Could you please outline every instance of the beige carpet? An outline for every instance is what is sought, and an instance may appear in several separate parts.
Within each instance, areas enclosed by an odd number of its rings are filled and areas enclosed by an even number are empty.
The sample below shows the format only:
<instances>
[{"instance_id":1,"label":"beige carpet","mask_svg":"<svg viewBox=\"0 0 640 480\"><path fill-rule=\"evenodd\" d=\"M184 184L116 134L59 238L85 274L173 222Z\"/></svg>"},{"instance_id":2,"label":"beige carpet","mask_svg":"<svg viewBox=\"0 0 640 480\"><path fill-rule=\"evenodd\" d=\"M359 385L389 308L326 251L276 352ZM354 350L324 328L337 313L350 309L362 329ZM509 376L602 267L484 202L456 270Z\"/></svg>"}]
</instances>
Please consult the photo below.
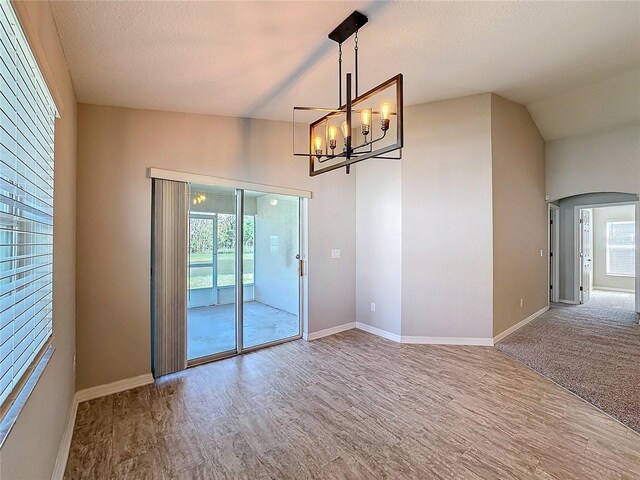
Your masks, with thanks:
<instances>
[{"instance_id":1,"label":"beige carpet","mask_svg":"<svg viewBox=\"0 0 640 480\"><path fill-rule=\"evenodd\" d=\"M582 305L553 304L549 311L496 344L496 347L596 406L636 431L640 433L640 328L637 315L634 311L634 295L614 292L595 291L590 301Z\"/></svg>"}]
</instances>

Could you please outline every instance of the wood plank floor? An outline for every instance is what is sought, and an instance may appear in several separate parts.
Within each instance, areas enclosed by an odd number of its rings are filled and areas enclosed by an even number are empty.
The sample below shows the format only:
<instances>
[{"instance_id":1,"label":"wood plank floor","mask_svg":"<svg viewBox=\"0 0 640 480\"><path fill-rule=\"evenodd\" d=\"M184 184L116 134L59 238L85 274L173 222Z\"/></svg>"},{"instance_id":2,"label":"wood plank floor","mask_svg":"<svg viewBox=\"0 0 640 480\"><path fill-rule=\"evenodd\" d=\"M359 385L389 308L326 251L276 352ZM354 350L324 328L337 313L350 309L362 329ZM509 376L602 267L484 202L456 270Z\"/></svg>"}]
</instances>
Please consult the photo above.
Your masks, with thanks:
<instances>
[{"instance_id":1,"label":"wood plank floor","mask_svg":"<svg viewBox=\"0 0 640 480\"><path fill-rule=\"evenodd\" d=\"M402 345L354 330L308 343L301 340L195 368L162 379L155 384L80 404L65 478L118 479L383 479L477 479L500 478L532 479L640 479L640 436L585 402L492 347Z\"/></svg>"}]
</instances>

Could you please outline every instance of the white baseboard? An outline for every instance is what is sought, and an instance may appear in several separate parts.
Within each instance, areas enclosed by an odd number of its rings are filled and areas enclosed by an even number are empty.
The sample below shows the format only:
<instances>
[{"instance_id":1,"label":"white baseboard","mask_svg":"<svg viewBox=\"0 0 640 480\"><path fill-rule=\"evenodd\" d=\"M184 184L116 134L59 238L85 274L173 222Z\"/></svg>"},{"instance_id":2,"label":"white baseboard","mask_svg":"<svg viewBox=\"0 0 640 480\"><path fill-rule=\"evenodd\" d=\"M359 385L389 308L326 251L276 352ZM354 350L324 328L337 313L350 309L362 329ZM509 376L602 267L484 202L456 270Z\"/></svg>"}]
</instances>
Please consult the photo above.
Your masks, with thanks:
<instances>
[{"instance_id":1,"label":"white baseboard","mask_svg":"<svg viewBox=\"0 0 640 480\"><path fill-rule=\"evenodd\" d=\"M393 333L357 321L356 328L396 342L406 344L423 344L446 345L464 345L489 346L493 346L493 339L489 338L450 337L437 337L415 336L403 336Z\"/></svg>"},{"instance_id":2,"label":"white baseboard","mask_svg":"<svg viewBox=\"0 0 640 480\"><path fill-rule=\"evenodd\" d=\"M141 375L113 382L108 384L100 385L81 390L76 393L76 398L79 403L135 388L149 384L154 383L154 379L151 373Z\"/></svg>"},{"instance_id":3,"label":"white baseboard","mask_svg":"<svg viewBox=\"0 0 640 480\"><path fill-rule=\"evenodd\" d=\"M69 409L67 423L63 436L60 443L55 465L52 475L51 480L63 480L70 449L75 423L78 405L77 394L75 394Z\"/></svg>"},{"instance_id":4,"label":"white baseboard","mask_svg":"<svg viewBox=\"0 0 640 480\"><path fill-rule=\"evenodd\" d=\"M323 337L339 333L348 330L356 328L356 322L351 322L345 324L321 330L316 332L308 333L303 333L303 339L309 341L315 340Z\"/></svg>"},{"instance_id":5,"label":"white baseboard","mask_svg":"<svg viewBox=\"0 0 640 480\"><path fill-rule=\"evenodd\" d=\"M595 286L594 285L593 290L597 290L608 291L626 293L635 293L635 290L631 289L616 288L608 287Z\"/></svg>"},{"instance_id":6,"label":"white baseboard","mask_svg":"<svg viewBox=\"0 0 640 480\"><path fill-rule=\"evenodd\" d=\"M549 310L549 306L546 306L541 309L523 320L497 335L493 339L494 344L514 332L527 324L536 318L544 313Z\"/></svg>"},{"instance_id":7,"label":"white baseboard","mask_svg":"<svg viewBox=\"0 0 640 480\"><path fill-rule=\"evenodd\" d=\"M562 303L574 305L579 305L580 303L581 302L571 300L563 299L559 299L559 303Z\"/></svg>"},{"instance_id":8,"label":"white baseboard","mask_svg":"<svg viewBox=\"0 0 640 480\"><path fill-rule=\"evenodd\" d=\"M401 342L401 336L381 329L376 327L371 326L367 324L359 322L356 322L355 327L356 328L375 335L397 342Z\"/></svg>"},{"instance_id":9,"label":"white baseboard","mask_svg":"<svg viewBox=\"0 0 640 480\"><path fill-rule=\"evenodd\" d=\"M436 337L414 336L402 336L401 343L408 344L420 344L443 345L456 345L479 346L493 346L493 338L473 337Z\"/></svg>"}]
</instances>

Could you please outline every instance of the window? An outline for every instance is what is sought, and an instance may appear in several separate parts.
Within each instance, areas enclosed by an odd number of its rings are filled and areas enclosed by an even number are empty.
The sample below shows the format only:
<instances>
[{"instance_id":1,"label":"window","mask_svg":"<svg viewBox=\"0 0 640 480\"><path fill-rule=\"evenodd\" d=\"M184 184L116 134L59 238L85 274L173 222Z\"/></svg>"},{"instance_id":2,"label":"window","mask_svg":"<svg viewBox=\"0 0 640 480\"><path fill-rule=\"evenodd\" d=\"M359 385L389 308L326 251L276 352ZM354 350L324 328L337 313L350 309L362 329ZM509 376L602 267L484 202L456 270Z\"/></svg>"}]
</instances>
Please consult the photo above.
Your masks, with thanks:
<instances>
[{"instance_id":1,"label":"window","mask_svg":"<svg viewBox=\"0 0 640 480\"><path fill-rule=\"evenodd\" d=\"M635 276L635 221L619 221L615 222L606 222L606 274L613 276L626 276L631 277Z\"/></svg>"},{"instance_id":2,"label":"window","mask_svg":"<svg viewBox=\"0 0 640 480\"><path fill-rule=\"evenodd\" d=\"M218 214L218 222L217 226L218 230L217 271L217 287L235 286L235 240L236 218L234 214ZM254 231L255 217L252 215L245 215L243 229L243 285L249 285L254 283Z\"/></svg>"},{"instance_id":3,"label":"window","mask_svg":"<svg viewBox=\"0 0 640 480\"><path fill-rule=\"evenodd\" d=\"M192 213L190 216L189 289L210 288L231 287L235 285L235 255L236 225L235 214L214 213L216 214ZM243 258L243 285L250 285L254 283L254 246L255 216L245 214L244 219Z\"/></svg>"},{"instance_id":4,"label":"window","mask_svg":"<svg viewBox=\"0 0 640 480\"><path fill-rule=\"evenodd\" d=\"M206 288L213 288L214 234L215 236L214 224L215 216L196 216L192 215L189 220L190 224L190 238L189 265L190 269L189 278L189 289Z\"/></svg>"},{"instance_id":5,"label":"window","mask_svg":"<svg viewBox=\"0 0 640 480\"><path fill-rule=\"evenodd\" d=\"M52 297L54 154L54 123L57 113L53 101L10 2L2 1L0 5L0 405L9 398L52 334Z\"/></svg>"}]
</instances>

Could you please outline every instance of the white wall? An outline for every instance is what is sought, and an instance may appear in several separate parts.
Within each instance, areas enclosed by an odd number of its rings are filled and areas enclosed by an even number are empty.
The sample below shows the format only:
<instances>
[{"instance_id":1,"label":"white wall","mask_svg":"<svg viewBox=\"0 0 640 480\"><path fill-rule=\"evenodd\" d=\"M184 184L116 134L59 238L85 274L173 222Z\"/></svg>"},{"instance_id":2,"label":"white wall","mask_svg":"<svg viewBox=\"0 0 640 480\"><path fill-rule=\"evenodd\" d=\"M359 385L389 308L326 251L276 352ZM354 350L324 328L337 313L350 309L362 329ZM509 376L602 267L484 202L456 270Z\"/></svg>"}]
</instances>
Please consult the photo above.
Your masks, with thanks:
<instances>
[{"instance_id":1,"label":"white wall","mask_svg":"<svg viewBox=\"0 0 640 480\"><path fill-rule=\"evenodd\" d=\"M402 248L401 161L378 159L370 159L355 166L356 181L356 321L397 335L401 335L401 324ZM371 312L371 303L375 303L375 312Z\"/></svg>"},{"instance_id":2,"label":"white wall","mask_svg":"<svg viewBox=\"0 0 640 480\"><path fill-rule=\"evenodd\" d=\"M613 221L635 221L635 205L622 205L613 207L593 208L593 215L592 224L593 232L593 282L594 288L601 288L629 290L635 290L635 277L625 277L606 275L606 223Z\"/></svg>"},{"instance_id":3,"label":"white wall","mask_svg":"<svg viewBox=\"0 0 640 480\"><path fill-rule=\"evenodd\" d=\"M640 120L640 69L636 69L594 83L590 83L526 105L545 139L550 140L573 136L605 128L613 127Z\"/></svg>"},{"instance_id":4,"label":"white wall","mask_svg":"<svg viewBox=\"0 0 640 480\"><path fill-rule=\"evenodd\" d=\"M638 194L640 190L640 123L635 122L583 135L572 136L546 142L546 190L552 201L575 195L594 192L621 192Z\"/></svg>"},{"instance_id":5,"label":"white wall","mask_svg":"<svg viewBox=\"0 0 640 480\"><path fill-rule=\"evenodd\" d=\"M493 326L493 284L491 114L491 95L485 94L406 108L405 148L402 161L402 336L491 338Z\"/></svg>"},{"instance_id":6,"label":"white wall","mask_svg":"<svg viewBox=\"0 0 640 480\"><path fill-rule=\"evenodd\" d=\"M255 218L254 277L254 296L257 301L296 315L299 313L299 262L296 256L300 253L299 242L299 198L280 195L264 195L257 198L257 213ZM272 198L278 201L276 205L271 205Z\"/></svg>"}]
</instances>

